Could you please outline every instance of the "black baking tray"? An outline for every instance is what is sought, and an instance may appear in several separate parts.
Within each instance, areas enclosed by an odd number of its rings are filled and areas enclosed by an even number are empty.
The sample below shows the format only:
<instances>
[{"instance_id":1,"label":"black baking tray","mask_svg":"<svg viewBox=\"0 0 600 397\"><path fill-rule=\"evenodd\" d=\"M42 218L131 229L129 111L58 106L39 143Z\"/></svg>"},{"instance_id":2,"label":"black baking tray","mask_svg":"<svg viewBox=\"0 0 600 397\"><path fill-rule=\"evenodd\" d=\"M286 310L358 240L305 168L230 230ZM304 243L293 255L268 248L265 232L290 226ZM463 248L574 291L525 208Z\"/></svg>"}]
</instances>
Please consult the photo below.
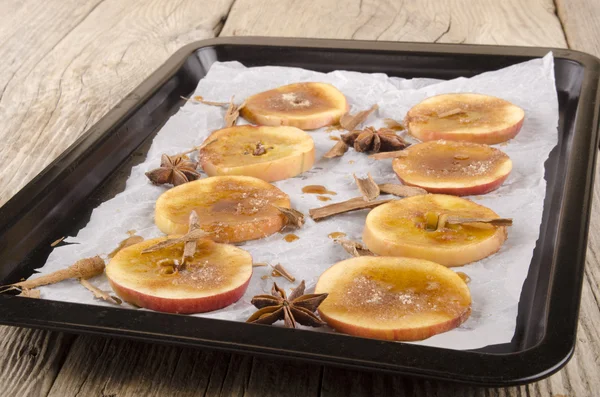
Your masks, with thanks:
<instances>
[{"instance_id":1,"label":"black baking tray","mask_svg":"<svg viewBox=\"0 0 600 397\"><path fill-rule=\"evenodd\" d=\"M50 243L63 235L74 235L89 219L92 209L119 190L132 165L139 161L155 133L182 104L181 96L190 94L215 61L239 61L247 66L270 65L292 66L326 72L341 69L409 78L420 77L447 79L472 76L542 56L551 50L555 57L555 73L560 115L559 142L546 163L547 190L540 235L520 300L516 333L512 342L469 351L460 351L354 337L335 333L324 333L145 311L22 298L5 294L0 296L0 323L81 333L127 337L141 340L305 360L314 362L484 385L508 385L528 383L552 374L568 361L574 350L598 141L599 87L600 61L587 54L561 49L326 40L247 38L215 38L188 45L179 51L0 209L0 285L15 282L30 275L44 263L51 250Z\"/></svg>"}]
</instances>

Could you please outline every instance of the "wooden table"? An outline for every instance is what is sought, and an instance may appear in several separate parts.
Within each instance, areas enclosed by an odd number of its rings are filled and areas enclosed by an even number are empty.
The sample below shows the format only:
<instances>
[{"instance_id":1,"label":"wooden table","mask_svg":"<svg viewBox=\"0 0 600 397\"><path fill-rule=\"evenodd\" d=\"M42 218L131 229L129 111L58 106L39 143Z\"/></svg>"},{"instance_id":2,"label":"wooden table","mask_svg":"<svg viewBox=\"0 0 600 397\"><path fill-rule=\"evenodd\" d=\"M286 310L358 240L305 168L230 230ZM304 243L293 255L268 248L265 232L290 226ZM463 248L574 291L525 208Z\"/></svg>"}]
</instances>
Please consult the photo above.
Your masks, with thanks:
<instances>
[{"instance_id":1,"label":"wooden table","mask_svg":"<svg viewBox=\"0 0 600 397\"><path fill-rule=\"evenodd\" d=\"M248 35L310 37L402 41L566 47L600 55L600 0L451 0L389 0L183 0L179 1L103 0L0 0L0 206L4 203L183 44L215 36ZM600 185L596 184L576 353L565 369L545 380L527 386L498 389L486 389L429 381L225 353L162 346L122 340L0 326L0 389L3 396L183 396L188 395L305 396L453 395L460 396L583 396L600 394L600 317L598 284L600 280Z\"/></svg>"}]
</instances>

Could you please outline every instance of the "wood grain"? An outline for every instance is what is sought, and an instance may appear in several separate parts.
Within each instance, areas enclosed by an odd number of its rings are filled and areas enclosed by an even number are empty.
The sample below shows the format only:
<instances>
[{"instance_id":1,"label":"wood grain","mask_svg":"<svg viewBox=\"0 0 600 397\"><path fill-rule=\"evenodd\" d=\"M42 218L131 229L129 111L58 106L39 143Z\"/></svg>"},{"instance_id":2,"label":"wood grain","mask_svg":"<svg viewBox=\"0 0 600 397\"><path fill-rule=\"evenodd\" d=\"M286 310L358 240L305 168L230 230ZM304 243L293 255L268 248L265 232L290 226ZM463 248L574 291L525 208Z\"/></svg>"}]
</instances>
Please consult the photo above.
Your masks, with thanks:
<instances>
[{"instance_id":1,"label":"wood grain","mask_svg":"<svg viewBox=\"0 0 600 397\"><path fill-rule=\"evenodd\" d=\"M47 395L60 369L72 342L76 337L67 334L11 327L0 326L0 388L2 396L43 396Z\"/></svg>"},{"instance_id":2,"label":"wood grain","mask_svg":"<svg viewBox=\"0 0 600 397\"><path fill-rule=\"evenodd\" d=\"M212 37L219 32L233 0L168 2L162 1L78 0L48 0L41 5L39 1L5 0L0 5L0 127L0 206L105 113L180 47L195 40ZM73 337L60 333L0 327L0 389L5 396L39 396L47 394L63 362Z\"/></svg>"},{"instance_id":3,"label":"wood grain","mask_svg":"<svg viewBox=\"0 0 600 397\"><path fill-rule=\"evenodd\" d=\"M247 386L252 366L252 357L185 348L181 348L121 340L86 336L77 338L66 361L49 394L58 397L79 395L84 396L178 396L243 396Z\"/></svg>"},{"instance_id":4,"label":"wood grain","mask_svg":"<svg viewBox=\"0 0 600 397\"><path fill-rule=\"evenodd\" d=\"M80 1L48 0L40 13L40 1L30 0L25 2L11 1L0 15L0 57L3 66L0 70L0 195L0 206L4 203L144 79L178 49L188 43L213 36L219 32L233 0L184 0L176 2L158 0L150 1L92 0Z\"/></svg>"},{"instance_id":5,"label":"wood grain","mask_svg":"<svg viewBox=\"0 0 600 397\"><path fill-rule=\"evenodd\" d=\"M435 42L445 43L497 44L565 47L566 43L560 23L554 12L553 0L508 0L504 1L490 0L475 1L465 0L444 1L440 0L406 1L388 0L335 0L331 1L309 0L302 1L290 0L236 0L220 36L234 36L238 35L304 37L374 40Z\"/></svg>"},{"instance_id":6,"label":"wood grain","mask_svg":"<svg viewBox=\"0 0 600 397\"><path fill-rule=\"evenodd\" d=\"M573 49L586 52L600 58L600 1L596 0L556 0L557 11L563 26L569 47Z\"/></svg>"},{"instance_id":7,"label":"wood grain","mask_svg":"<svg viewBox=\"0 0 600 397\"><path fill-rule=\"evenodd\" d=\"M272 360L235 354L166 346L121 340L86 336L78 338L73 345L68 357L49 394L52 397L79 395L122 396L193 396L197 395L214 396L247 396L276 397L284 395L297 396L318 396L320 388L321 366L280 360Z\"/></svg>"}]
</instances>

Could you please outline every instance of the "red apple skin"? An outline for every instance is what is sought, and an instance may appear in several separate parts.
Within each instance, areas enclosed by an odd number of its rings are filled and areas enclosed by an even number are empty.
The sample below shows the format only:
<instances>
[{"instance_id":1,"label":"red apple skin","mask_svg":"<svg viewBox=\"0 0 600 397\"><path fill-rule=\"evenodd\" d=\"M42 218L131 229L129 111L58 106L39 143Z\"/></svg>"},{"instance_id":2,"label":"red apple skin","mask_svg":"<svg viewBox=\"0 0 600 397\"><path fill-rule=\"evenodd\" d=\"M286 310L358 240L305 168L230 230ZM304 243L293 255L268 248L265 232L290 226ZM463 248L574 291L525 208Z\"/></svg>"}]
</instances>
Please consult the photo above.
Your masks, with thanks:
<instances>
[{"instance_id":1,"label":"red apple skin","mask_svg":"<svg viewBox=\"0 0 600 397\"><path fill-rule=\"evenodd\" d=\"M377 227L387 218L396 217L399 221L405 216L401 213L387 212L390 208L399 207L418 208L423 203L423 211L431 210L444 212L457 206L463 207L461 211L464 217L482 217L486 218L499 217L496 213L488 208L471 202L474 206L467 213L461 203L468 203L468 200L448 195L439 195L430 194L410 197L384 204L373 209L366 217L362 240L370 251L382 257L398 257L419 258L434 262L447 267L462 266L485 258L499 251L507 238L508 234L505 226L496 227L493 233L484 238L474 240L468 243L445 245L430 243L426 240L419 242L410 242L402 238L402 233L398 234L393 229ZM439 203L442 199L443 206L431 205L427 203ZM418 234L419 228L415 227L410 231Z\"/></svg>"},{"instance_id":2,"label":"red apple skin","mask_svg":"<svg viewBox=\"0 0 600 397\"><path fill-rule=\"evenodd\" d=\"M315 151L314 142L311 136L300 129L290 127L254 126L244 125L226 128L215 131L206 139L200 148L199 155L199 161L203 169L208 176L240 175L251 176L269 182L279 181L294 177L311 169L315 161ZM256 162L253 156L249 159L241 155L247 148L250 140L252 145L260 141L266 146L274 146L276 152L282 147L294 147L293 151L284 155L271 155L274 151L270 150ZM233 163L230 155L235 159Z\"/></svg>"},{"instance_id":3,"label":"red apple skin","mask_svg":"<svg viewBox=\"0 0 600 397\"><path fill-rule=\"evenodd\" d=\"M467 250L463 247L448 249L441 249L437 247L429 248L417 248L409 246L390 246L389 243L381 243L373 237L373 232L366 227L365 228L362 239L371 251L380 256L398 256L425 259L430 261L437 260L442 266L451 267L463 266L485 258L498 252L507 238L506 227L502 227L501 231L489 239L479 244L476 249L471 249Z\"/></svg>"},{"instance_id":4,"label":"red apple skin","mask_svg":"<svg viewBox=\"0 0 600 397\"><path fill-rule=\"evenodd\" d=\"M250 282L250 277L245 283L231 290L215 295L197 298L181 299L176 299L153 296L136 291L122 286L109 279L110 284L115 293L125 301L141 307L156 311L162 312L184 314L202 313L217 310L228 306L238 301L244 294Z\"/></svg>"},{"instance_id":5,"label":"red apple skin","mask_svg":"<svg viewBox=\"0 0 600 397\"><path fill-rule=\"evenodd\" d=\"M471 313L470 307L458 317L454 318L442 323L417 328L403 329L374 329L363 327L353 324L348 324L334 319L326 315L319 310L319 316L331 327L343 333L350 335L367 338L395 341L420 341L441 333L451 330L457 327L468 319Z\"/></svg>"},{"instance_id":6,"label":"red apple skin","mask_svg":"<svg viewBox=\"0 0 600 397\"><path fill-rule=\"evenodd\" d=\"M410 134L422 141L444 140L453 141L466 141L476 143L492 145L504 142L514 138L520 131L524 121L524 117L517 123L510 127L484 134L464 133L459 134L455 133L448 133L436 131L421 130Z\"/></svg>"},{"instance_id":7,"label":"red apple skin","mask_svg":"<svg viewBox=\"0 0 600 397\"><path fill-rule=\"evenodd\" d=\"M407 155L405 158L400 157L393 160L392 165L394 171L399 180L405 185L423 188L429 193L459 196L482 195L492 191L500 187L511 173L513 165L510 157L499 149L483 144L468 142L438 140L419 143L412 146L405 151ZM456 163L458 153L464 154L469 161ZM480 162L486 164L483 171L479 168L474 171L471 167L483 167ZM434 177L430 176L434 171Z\"/></svg>"},{"instance_id":8,"label":"red apple skin","mask_svg":"<svg viewBox=\"0 0 600 397\"><path fill-rule=\"evenodd\" d=\"M316 82L292 83L250 96L246 100L246 105L239 111L242 117L254 124L269 126L290 126L306 130L312 130L338 123L342 115L348 111L349 107L348 100L337 88L330 84ZM275 98L284 93L289 94L301 94L308 95L308 98L321 99L307 108L284 108L277 109L270 104L265 105L265 101Z\"/></svg>"},{"instance_id":9,"label":"red apple skin","mask_svg":"<svg viewBox=\"0 0 600 397\"><path fill-rule=\"evenodd\" d=\"M436 263L426 260L409 258L364 256L352 258L335 264L322 273L315 287L315 293L328 293L328 298L317 308L321 319L337 331L356 336L395 341L415 341L425 339L437 334L451 330L465 321L470 316L472 299L468 286L456 273ZM366 283L367 279L381 280L383 284L379 286ZM357 277L362 278L356 285Z\"/></svg>"},{"instance_id":10,"label":"red apple skin","mask_svg":"<svg viewBox=\"0 0 600 397\"><path fill-rule=\"evenodd\" d=\"M424 188L426 190L430 193L441 194L445 194L459 196L482 195L490 192L495 190L501 186L507 178L509 174L506 174L498 179L486 184L472 186L451 188L445 187L444 188L426 187L421 186L412 184L407 182L403 179L398 176L398 178L404 185Z\"/></svg>"}]
</instances>

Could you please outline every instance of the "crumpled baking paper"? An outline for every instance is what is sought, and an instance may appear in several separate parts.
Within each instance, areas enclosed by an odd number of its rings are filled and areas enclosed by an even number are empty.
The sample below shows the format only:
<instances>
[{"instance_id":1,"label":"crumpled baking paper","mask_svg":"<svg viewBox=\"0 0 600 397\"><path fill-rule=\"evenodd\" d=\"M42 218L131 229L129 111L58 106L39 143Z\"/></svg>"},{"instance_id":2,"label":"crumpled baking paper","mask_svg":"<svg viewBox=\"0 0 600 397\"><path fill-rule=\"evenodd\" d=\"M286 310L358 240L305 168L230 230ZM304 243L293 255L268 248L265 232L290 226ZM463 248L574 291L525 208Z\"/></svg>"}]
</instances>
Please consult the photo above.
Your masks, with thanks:
<instances>
[{"instance_id":1,"label":"crumpled baking paper","mask_svg":"<svg viewBox=\"0 0 600 397\"><path fill-rule=\"evenodd\" d=\"M557 140L558 104L554 80L552 53L544 57L473 77L444 81L428 79L400 79L378 74L338 71L325 74L303 69L282 67L261 67L247 68L238 62L214 63L205 78L200 81L194 95L200 95L208 100L226 102L234 95L237 103L252 94L294 82L317 81L331 83L347 96L353 113L378 103L379 109L364 124L382 128L384 117L401 121L412 106L432 95L457 92L474 92L501 97L525 109L526 116L521 132L514 140L497 146L511 157L514 167L506 182L497 190L484 196L470 197L476 202L491 208L501 216L514 218L514 225L509 230L508 239L498 253L476 263L453 269L471 276L472 316L458 328L417 343L453 349L471 349L510 341L514 335L519 297L539 234L545 192L544 163ZM123 191L94 210L89 223L76 235L65 240L73 244L55 248L39 272L45 274L67 266L82 258L111 252L133 230L145 238L161 236L153 221L154 203L166 187L151 185L143 173L159 166L161 153L176 154L200 144L213 131L223 126L224 108L187 102L163 127L153 141L145 161L133 168ZM327 236L334 231L345 232L350 239L360 240L367 210L337 216L315 224L308 216L304 228L294 231L300 238L292 243L284 241L284 232L241 245L252 254L254 262L281 263L298 281L292 284L281 278L262 280L262 276L271 274L271 267L255 267L248 290L240 301L224 309L196 316L244 322L255 310L250 301L253 295L269 292L274 280L289 291L299 280L306 279L308 290L312 289L321 273L335 263L350 256ZM341 133L324 129L309 132L315 141L317 161L311 170L299 176L274 184L290 196L293 207L307 214L309 209L359 196L352 174L365 175L367 169L378 183L398 183L391 167L391 160L376 161L351 149L342 158L322 159L323 154L336 143L328 137ZM110 305L96 299L73 279L41 288L42 298L96 305ZM303 194L301 188L307 185L322 185L337 193L328 203L320 202L314 194ZM103 274L90 281L104 290L111 290ZM321 332L335 332L325 327Z\"/></svg>"}]
</instances>

